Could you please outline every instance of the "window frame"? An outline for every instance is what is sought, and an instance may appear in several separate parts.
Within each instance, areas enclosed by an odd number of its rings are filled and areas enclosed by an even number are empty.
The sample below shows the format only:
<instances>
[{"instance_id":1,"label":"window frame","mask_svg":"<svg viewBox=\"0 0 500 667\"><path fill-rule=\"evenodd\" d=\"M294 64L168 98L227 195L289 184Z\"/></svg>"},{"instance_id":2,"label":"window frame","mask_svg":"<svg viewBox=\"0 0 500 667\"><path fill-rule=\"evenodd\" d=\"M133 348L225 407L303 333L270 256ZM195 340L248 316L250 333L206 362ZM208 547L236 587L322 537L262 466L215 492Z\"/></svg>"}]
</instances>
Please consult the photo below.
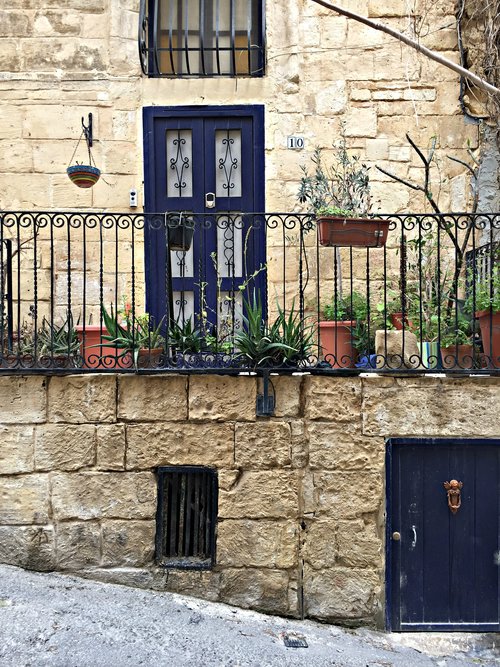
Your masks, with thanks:
<instances>
[{"instance_id":1,"label":"window frame","mask_svg":"<svg viewBox=\"0 0 500 667\"><path fill-rule=\"evenodd\" d=\"M188 33L183 25L177 27L169 25L165 33L169 42L168 48L161 47L160 14L159 5L164 0L141 0L141 8L139 22L139 50L143 71L149 78L191 78L240 77L259 78L265 76L265 0L256 0L255 16L252 20L251 33L255 31L257 38L257 44L250 44L248 30L235 29L234 23L228 30L220 31L216 27L207 35L208 27L213 23L209 15L213 15L213 8L216 3L231 3L228 13L231 17L230 9L234 0L177 0L183 9L189 1L199 2L200 21L203 25L203 31L197 30L190 32L199 36L198 47L187 47L185 41ZM236 55L240 52L244 54L249 67L244 71L238 71ZM229 71L221 70L219 56L229 54ZM163 71L160 61L161 53L167 54L171 71ZM229 36L231 45L218 48L218 39L223 36ZM183 44L172 46L172 37L182 35ZM248 37L246 46L238 46L237 42L240 37ZM255 71L250 70L254 57L256 61ZM205 11L205 3L210 1L210 11ZM191 65L196 61L196 69ZM210 61L207 67L205 60ZM207 47L207 42L213 46Z\"/></svg>"},{"instance_id":2,"label":"window frame","mask_svg":"<svg viewBox=\"0 0 500 667\"><path fill-rule=\"evenodd\" d=\"M218 475L216 469L206 466L191 465L193 466L161 466L157 468L157 487L158 491L156 521L155 554L155 562L159 566L171 569L183 569L208 570L214 567L216 560L216 541L218 514ZM193 479L191 485L195 482L195 476L205 476L206 482L207 505L204 509L204 516L206 536L205 542L204 557L192 555L167 553L164 546L169 534L169 526L173 523L176 528L180 525L185 529L185 524L181 517L181 508L174 503L176 517L167 516L170 507L168 503L168 488L169 480L186 475L191 475ZM186 542L185 533L179 532L176 541L178 548L180 540L185 548ZM196 515L200 517L200 508L192 508ZM186 504L184 510L184 520L186 516Z\"/></svg>"}]
</instances>

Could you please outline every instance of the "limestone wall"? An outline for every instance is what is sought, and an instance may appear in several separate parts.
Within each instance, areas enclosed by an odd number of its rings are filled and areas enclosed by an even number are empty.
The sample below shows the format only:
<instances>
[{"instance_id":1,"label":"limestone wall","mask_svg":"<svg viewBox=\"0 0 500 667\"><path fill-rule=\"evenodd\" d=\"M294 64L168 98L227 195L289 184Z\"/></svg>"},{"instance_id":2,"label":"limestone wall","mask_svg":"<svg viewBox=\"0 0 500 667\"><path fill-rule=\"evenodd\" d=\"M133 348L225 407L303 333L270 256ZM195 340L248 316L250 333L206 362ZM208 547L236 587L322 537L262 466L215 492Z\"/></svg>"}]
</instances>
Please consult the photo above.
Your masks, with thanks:
<instances>
[{"instance_id":1,"label":"limestone wall","mask_svg":"<svg viewBox=\"0 0 500 667\"><path fill-rule=\"evenodd\" d=\"M0 377L0 562L42 570L61 570L103 580L181 592L274 613L353 623L366 622L383 626L384 575L385 438L392 436L498 437L499 380L491 378L323 378L310 376L274 377L277 399L276 417L255 418L256 379L251 377L94 375L59 377ZM209 465L218 469L219 491L216 567L208 572L165 570L154 565L157 465Z\"/></svg>"},{"instance_id":2,"label":"limestone wall","mask_svg":"<svg viewBox=\"0 0 500 667\"><path fill-rule=\"evenodd\" d=\"M92 208L127 211L131 186L142 192L143 168L141 113L145 105L207 104L265 104L267 210L294 210L301 163L307 161L315 145L329 148L338 135L340 121L345 119L348 142L372 166L390 167L404 177L421 177L421 164L404 139L407 131L424 150L434 135L443 151L441 169L443 210L463 210L466 191L463 167L444 158L444 153L467 159L466 149L478 146L478 127L466 122L459 107L459 77L448 69L429 60L390 37L321 8L309 0L266 2L267 64L264 78L149 79L141 74L137 50L138 0L14 0L0 11L0 209ZM418 26L420 42L452 59L458 59L453 0L417 0L410 17L405 0L346 0L343 6L413 35ZM92 190L80 190L70 183L65 173L81 130L81 116L94 113L95 159L105 176ZM425 210L424 198L371 169L376 207L388 212ZM305 151L286 150L286 136L299 133L305 137Z\"/></svg>"}]
</instances>

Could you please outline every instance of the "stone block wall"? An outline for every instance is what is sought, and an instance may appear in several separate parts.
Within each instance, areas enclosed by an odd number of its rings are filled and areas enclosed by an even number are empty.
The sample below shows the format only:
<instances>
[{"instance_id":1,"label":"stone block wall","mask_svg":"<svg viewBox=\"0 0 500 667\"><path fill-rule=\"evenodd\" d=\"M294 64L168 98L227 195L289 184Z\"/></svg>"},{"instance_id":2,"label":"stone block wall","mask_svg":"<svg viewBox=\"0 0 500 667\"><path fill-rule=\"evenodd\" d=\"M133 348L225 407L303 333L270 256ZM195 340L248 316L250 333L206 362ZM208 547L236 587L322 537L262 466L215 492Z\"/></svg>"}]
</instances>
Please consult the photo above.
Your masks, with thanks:
<instances>
[{"instance_id":1,"label":"stone block wall","mask_svg":"<svg viewBox=\"0 0 500 667\"><path fill-rule=\"evenodd\" d=\"M0 377L0 562L41 570L58 570L102 580L173 591L279 614L350 623L383 624L384 578L385 439L390 436L499 437L496 415L500 394L500 379L486 378L324 378L305 375L273 378L277 401L275 418L256 418L255 402L259 381L253 377L185 376L81 375L60 377ZM219 489L216 566L210 571L188 571L160 568L153 563L157 496L156 467L165 465L202 465L217 468Z\"/></svg>"}]
</instances>

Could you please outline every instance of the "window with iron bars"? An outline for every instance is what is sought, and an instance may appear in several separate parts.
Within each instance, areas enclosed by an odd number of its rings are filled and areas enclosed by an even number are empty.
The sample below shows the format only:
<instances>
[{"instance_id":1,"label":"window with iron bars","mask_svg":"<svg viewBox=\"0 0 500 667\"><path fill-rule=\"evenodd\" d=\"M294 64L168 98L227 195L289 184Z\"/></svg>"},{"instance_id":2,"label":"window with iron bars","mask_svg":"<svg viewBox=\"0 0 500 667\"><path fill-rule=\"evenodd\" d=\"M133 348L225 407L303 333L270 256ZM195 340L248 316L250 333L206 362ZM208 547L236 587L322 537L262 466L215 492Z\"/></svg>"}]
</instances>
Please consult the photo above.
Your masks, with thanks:
<instances>
[{"instance_id":1,"label":"window with iron bars","mask_svg":"<svg viewBox=\"0 0 500 667\"><path fill-rule=\"evenodd\" d=\"M264 19L263 0L141 0L139 39L139 49L143 71L149 76L166 77L200 76L204 77L227 76L247 76L258 77L264 75Z\"/></svg>"},{"instance_id":2,"label":"window with iron bars","mask_svg":"<svg viewBox=\"0 0 500 667\"><path fill-rule=\"evenodd\" d=\"M215 544L218 498L217 472L211 468L195 466L158 467L158 501L156 543L156 563L166 567L188 569L210 569L215 564Z\"/></svg>"}]
</instances>

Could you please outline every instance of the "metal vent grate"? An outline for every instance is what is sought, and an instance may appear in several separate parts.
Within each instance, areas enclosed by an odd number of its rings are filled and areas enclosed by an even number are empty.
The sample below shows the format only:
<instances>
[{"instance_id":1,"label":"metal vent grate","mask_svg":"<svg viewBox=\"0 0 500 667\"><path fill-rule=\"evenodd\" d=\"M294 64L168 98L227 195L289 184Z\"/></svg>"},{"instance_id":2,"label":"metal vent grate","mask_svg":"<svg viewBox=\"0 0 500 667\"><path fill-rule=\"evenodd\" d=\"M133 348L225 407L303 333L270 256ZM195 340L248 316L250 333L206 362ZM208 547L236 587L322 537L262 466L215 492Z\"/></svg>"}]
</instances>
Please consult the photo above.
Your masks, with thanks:
<instances>
[{"instance_id":1,"label":"metal vent grate","mask_svg":"<svg viewBox=\"0 0 500 667\"><path fill-rule=\"evenodd\" d=\"M168 567L199 569L207 569L213 566L215 559L215 532L217 517L217 498L218 492L216 471L210 468L193 466L158 468L158 500L156 550L156 560L158 564Z\"/></svg>"},{"instance_id":2,"label":"metal vent grate","mask_svg":"<svg viewBox=\"0 0 500 667\"><path fill-rule=\"evenodd\" d=\"M226 76L262 76L264 72L264 23L263 0L140 0L139 53L143 72L149 76L166 77L198 76L203 77Z\"/></svg>"}]
</instances>

